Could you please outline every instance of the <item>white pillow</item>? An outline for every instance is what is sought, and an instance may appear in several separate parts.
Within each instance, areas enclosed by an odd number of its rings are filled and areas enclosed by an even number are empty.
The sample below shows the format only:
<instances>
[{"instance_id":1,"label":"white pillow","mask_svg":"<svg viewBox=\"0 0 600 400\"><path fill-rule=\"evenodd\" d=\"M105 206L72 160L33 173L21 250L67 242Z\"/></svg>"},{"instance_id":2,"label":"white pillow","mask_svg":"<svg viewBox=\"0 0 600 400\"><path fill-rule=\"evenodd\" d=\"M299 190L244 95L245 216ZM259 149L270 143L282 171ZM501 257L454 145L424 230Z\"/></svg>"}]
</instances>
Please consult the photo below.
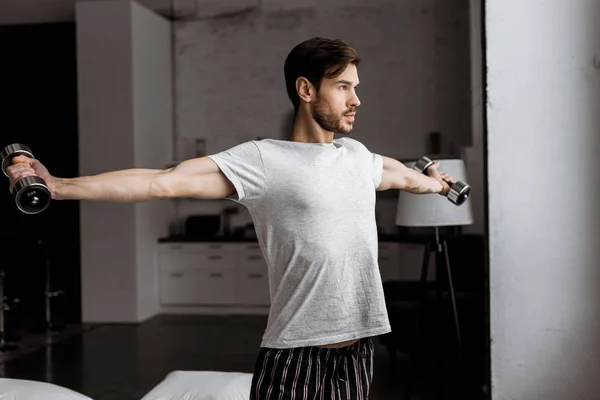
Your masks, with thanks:
<instances>
[{"instance_id":1,"label":"white pillow","mask_svg":"<svg viewBox=\"0 0 600 400\"><path fill-rule=\"evenodd\" d=\"M71 390L51 383L28 380L4 378L0 378L0 400L91 400L93 399Z\"/></svg>"},{"instance_id":2,"label":"white pillow","mask_svg":"<svg viewBox=\"0 0 600 400\"><path fill-rule=\"evenodd\" d=\"M206 371L173 371L167 375L165 379L144 396L141 400L248 400L250 392L252 377L252 373Z\"/></svg>"}]
</instances>

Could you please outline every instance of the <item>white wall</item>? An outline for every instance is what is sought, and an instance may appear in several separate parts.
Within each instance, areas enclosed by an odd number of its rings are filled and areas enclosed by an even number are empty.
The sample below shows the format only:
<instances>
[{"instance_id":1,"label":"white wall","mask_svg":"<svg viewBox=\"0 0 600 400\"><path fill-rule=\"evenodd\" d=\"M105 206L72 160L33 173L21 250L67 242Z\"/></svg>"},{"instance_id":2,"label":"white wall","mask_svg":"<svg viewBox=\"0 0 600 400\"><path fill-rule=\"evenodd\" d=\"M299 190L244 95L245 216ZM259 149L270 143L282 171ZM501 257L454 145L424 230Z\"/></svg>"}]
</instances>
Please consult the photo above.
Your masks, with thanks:
<instances>
[{"instance_id":1,"label":"white wall","mask_svg":"<svg viewBox=\"0 0 600 400\"><path fill-rule=\"evenodd\" d=\"M486 1L488 90L489 224L491 291L492 391L494 400L523 399L597 399L600 392L600 340L600 210L598 206L600 175L596 156L600 148L600 2L593 0Z\"/></svg>"},{"instance_id":2,"label":"white wall","mask_svg":"<svg viewBox=\"0 0 600 400\"><path fill-rule=\"evenodd\" d=\"M471 102L469 24L469 4L467 0L404 0L392 2L385 0L333 0L329 1L299 0L272 1L240 0L225 3L201 0L199 1L178 1L180 20L175 21L176 135L180 142L198 137L207 139L207 153L213 153L258 137L286 138L289 134L289 121L292 106L286 94L283 70L284 59L295 45L314 36L321 36L344 39L356 48L363 59L359 72L361 82L360 97L362 102L353 136L364 143L373 151L397 158L417 158L426 152L426 136L432 131L441 131L444 138L444 152L457 151L471 140ZM382 231L394 232L395 199L384 199L377 205ZM219 202L206 203L182 202L179 208L181 220L191 213L218 213L222 206ZM232 220L234 224L242 225L249 220L249 214L242 209Z\"/></svg>"},{"instance_id":3,"label":"white wall","mask_svg":"<svg viewBox=\"0 0 600 400\"><path fill-rule=\"evenodd\" d=\"M134 3L115 1L96 1L77 4L77 37L78 48L80 175L89 175L126 168L163 168L172 153L172 95L170 58L170 36L169 23ZM158 307L156 284L156 240L167 233L168 220L172 218L172 202L156 202L141 204L116 204L84 201L81 205L82 287L82 317L84 322L137 322L154 314Z\"/></svg>"},{"instance_id":4,"label":"white wall","mask_svg":"<svg viewBox=\"0 0 600 400\"><path fill-rule=\"evenodd\" d=\"M75 21L75 4L81 1L98 1L96 0L2 0L0 3L0 25L11 24L22 24L49 23ZM172 13L171 4L171 0L139 0L140 3L146 7L165 15L169 15ZM116 0L114 1L128 2L132 0ZM183 0L175 0L176 3Z\"/></svg>"},{"instance_id":5,"label":"white wall","mask_svg":"<svg viewBox=\"0 0 600 400\"><path fill-rule=\"evenodd\" d=\"M308 0L268 1L230 17L214 15L209 18L187 17L175 23L176 49L177 134L182 137L203 137L208 139L208 153L216 152L257 137L284 137L283 129L292 107L285 90L283 63L290 50L301 41L317 36L345 39L356 48L364 60L359 70L361 81L360 97L362 101L354 135L372 149L394 157L413 157L422 155L425 150L425 137L431 131L441 130L446 140L447 149L459 150L459 146L470 142L469 25L468 2L463 0L425 0L418 2L408 1L365 0L316 2Z\"/></svg>"},{"instance_id":6,"label":"white wall","mask_svg":"<svg viewBox=\"0 0 600 400\"><path fill-rule=\"evenodd\" d=\"M463 227L463 232L469 234L485 234L485 201L484 150L483 136L484 132L484 118L483 114L484 106L483 98L485 89L483 85L483 75L482 16L483 0L469 0L470 30L470 60L471 82L471 146L463 149L462 157L466 163L468 182L472 189L470 199L473 215L473 224Z\"/></svg>"}]
</instances>

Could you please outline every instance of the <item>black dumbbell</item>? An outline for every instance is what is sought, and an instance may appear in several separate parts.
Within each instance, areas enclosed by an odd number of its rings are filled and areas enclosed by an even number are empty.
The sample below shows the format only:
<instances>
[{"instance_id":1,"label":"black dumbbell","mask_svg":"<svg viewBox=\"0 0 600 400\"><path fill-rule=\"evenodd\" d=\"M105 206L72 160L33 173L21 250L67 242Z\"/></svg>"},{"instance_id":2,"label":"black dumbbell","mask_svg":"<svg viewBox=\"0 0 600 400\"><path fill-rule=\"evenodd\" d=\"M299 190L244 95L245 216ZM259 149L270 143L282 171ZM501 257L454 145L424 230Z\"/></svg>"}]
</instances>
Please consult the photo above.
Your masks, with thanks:
<instances>
[{"instance_id":1,"label":"black dumbbell","mask_svg":"<svg viewBox=\"0 0 600 400\"><path fill-rule=\"evenodd\" d=\"M28 176L21 179L15 183L12 193L17 207L23 212L27 214L36 214L42 212L49 206L51 199L51 193L46 183L42 178L35 176ZM7 177L7 169L12 163L14 157L23 156L34 158L30 149L24 145L16 143L6 146L0 153L0 157L2 160L2 170Z\"/></svg>"},{"instance_id":2,"label":"black dumbbell","mask_svg":"<svg viewBox=\"0 0 600 400\"><path fill-rule=\"evenodd\" d=\"M460 181L456 181L450 188L450 190L446 196L448 200L457 205L461 205L467 200L470 193L471 189L469 185ZM427 169L435 163L433 161L427 157L421 157L415 164L413 167L416 171L427 174Z\"/></svg>"}]
</instances>

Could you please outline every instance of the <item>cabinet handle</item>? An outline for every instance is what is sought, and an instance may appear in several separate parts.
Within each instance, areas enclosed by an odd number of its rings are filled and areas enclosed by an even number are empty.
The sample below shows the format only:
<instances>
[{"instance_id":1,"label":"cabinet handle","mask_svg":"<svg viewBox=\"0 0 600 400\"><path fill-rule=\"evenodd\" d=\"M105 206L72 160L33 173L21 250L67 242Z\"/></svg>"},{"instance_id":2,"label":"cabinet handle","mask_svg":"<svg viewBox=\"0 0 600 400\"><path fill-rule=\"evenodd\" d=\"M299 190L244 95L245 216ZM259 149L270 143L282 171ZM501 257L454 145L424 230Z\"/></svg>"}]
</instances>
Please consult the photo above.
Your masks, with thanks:
<instances>
[{"instance_id":1,"label":"cabinet handle","mask_svg":"<svg viewBox=\"0 0 600 400\"><path fill-rule=\"evenodd\" d=\"M209 278L219 278L223 277L223 274L221 273L210 273L209 276Z\"/></svg>"},{"instance_id":2,"label":"cabinet handle","mask_svg":"<svg viewBox=\"0 0 600 400\"><path fill-rule=\"evenodd\" d=\"M260 256L248 256L248 260L260 260L263 258Z\"/></svg>"},{"instance_id":3,"label":"cabinet handle","mask_svg":"<svg viewBox=\"0 0 600 400\"><path fill-rule=\"evenodd\" d=\"M209 259L212 260L220 260L224 257L220 256L212 255L214 256L209 256Z\"/></svg>"},{"instance_id":4,"label":"cabinet handle","mask_svg":"<svg viewBox=\"0 0 600 400\"><path fill-rule=\"evenodd\" d=\"M185 275L182 273L171 273L170 276L175 278L179 277L183 277Z\"/></svg>"},{"instance_id":5,"label":"cabinet handle","mask_svg":"<svg viewBox=\"0 0 600 400\"><path fill-rule=\"evenodd\" d=\"M222 248L222 245L218 244L213 244L208 246L210 247L208 248L213 249L218 249Z\"/></svg>"},{"instance_id":6,"label":"cabinet handle","mask_svg":"<svg viewBox=\"0 0 600 400\"><path fill-rule=\"evenodd\" d=\"M254 279L258 278L262 278L263 276L263 274L248 274L248 278Z\"/></svg>"}]
</instances>

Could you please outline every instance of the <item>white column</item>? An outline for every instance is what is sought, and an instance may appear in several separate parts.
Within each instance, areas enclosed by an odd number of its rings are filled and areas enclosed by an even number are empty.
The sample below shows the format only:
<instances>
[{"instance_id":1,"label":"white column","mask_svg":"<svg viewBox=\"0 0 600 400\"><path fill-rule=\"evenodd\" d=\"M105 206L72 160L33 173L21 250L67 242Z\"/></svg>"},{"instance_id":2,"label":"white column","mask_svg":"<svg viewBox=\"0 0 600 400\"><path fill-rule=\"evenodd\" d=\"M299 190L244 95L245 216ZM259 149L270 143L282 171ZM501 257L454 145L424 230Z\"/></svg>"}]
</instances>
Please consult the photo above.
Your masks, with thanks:
<instances>
[{"instance_id":1,"label":"white column","mask_svg":"<svg viewBox=\"0 0 600 400\"><path fill-rule=\"evenodd\" d=\"M76 7L79 95L79 119L80 175L89 175L126 168L163 168L171 158L172 146L171 46L169 22L134 2L109 1L77 2ZM81 202L82 296L82 317L84 322L137 322L153 315L158 309L155 256L156 239L167 232L170 203L158 202L137 204Z\"/></svg>"},{"instance_id":2,"label":"white column","mask_svg":"<svg viewBox=\"0 0 600 400\"><path fill-rule=\"evenodd\" d=\"M600 145L600 5L597 0L500 0L486 2L487 44L487 71L488 159L492 366L493 399L596 399L600 390L600 233L600 174L597 155Z\"/></svg>"},{"instance_id":3,"label":"white column","mask_svg":"<svg viewBox=\"0 0 600 400\"><path fill-rule=\"evenodd\" d=\"M483 100L484 89L482 76L483 72L482 23L481 14L484 0L469 0L470 44L471 97L471 146L463 149L462 156L466 164L468 179L467 183L472 187L470 198L473 214L473 224L463 227L463 232L469 234L485 234L485 203L484 156L483 137L484 133Z\"/></svg>"}]
</instances>

